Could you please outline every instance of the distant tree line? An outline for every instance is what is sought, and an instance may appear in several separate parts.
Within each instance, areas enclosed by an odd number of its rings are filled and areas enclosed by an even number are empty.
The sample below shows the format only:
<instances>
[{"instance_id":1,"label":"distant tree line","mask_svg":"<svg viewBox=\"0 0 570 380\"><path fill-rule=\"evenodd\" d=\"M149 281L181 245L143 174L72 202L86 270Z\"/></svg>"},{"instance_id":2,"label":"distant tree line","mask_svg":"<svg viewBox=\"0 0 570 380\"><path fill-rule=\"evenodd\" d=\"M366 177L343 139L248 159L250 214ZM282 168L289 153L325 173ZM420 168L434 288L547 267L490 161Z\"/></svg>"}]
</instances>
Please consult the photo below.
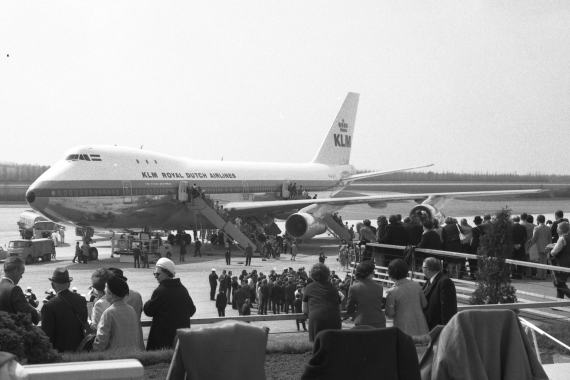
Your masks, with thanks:
<instances>
[{"instance_id":1,"label":"distant tree line","mask_svg":"<svg viewBox=\"0 0 570 380\"><path fill-rule=\"evenodd\" d=\"M50 167L45 165L32 164L2 163L0 161L0 182L30 182L30 183L34 181Z\"/></svg>"},{"instance_id":2,"label":"distant tree line","mask_svg":"<svg viewBox=\"0 0 570 380\"><path fill-rule=\"evenodd\" d=\"M570 175L560 175L537 173L520 174L514 173L495 173L483 172L463 173L447 171L441 172L436 172L430 171L426 172L416 171L404 171L385 175L365 180L366 181L381 181L385 182L394 181L453 182L519 182L523 183L527 182L540 183L570 183ZM357 170L357 173L365 173L372 172L375 170Z\"/></svg>"}]
</instances>

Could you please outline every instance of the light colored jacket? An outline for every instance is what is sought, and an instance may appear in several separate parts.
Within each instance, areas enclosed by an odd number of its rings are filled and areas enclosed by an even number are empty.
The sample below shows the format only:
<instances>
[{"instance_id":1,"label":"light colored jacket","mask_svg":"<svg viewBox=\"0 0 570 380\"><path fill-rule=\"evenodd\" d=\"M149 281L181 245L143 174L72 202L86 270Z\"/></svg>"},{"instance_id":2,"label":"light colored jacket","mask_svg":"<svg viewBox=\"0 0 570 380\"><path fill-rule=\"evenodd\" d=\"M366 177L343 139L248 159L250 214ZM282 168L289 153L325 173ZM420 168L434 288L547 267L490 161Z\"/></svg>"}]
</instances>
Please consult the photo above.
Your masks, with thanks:
<instances>
[{"instance_id":1,"label":"light colored jacket","mask_svg":"<svg viewBox=\"0 0 570 380\"><path fill-rule=\"evenodd\" d=\"M102 351L107 349L111 350L115 349L124 348L135 350L144 350L144 346L141 323L134 309L123 300L115 301L109 308L104 311L97 328L97 334L93 346L93 351Z\"/></svg>"},{"instance_id":2,"label":"light colored jacket","mask_svg":"<svg viewBox=\"0 0 570 380\"><path fill-rule=\"evenodd\" d=\"M408 335L422 335L430 333L428 327L423 310L427 305L427 301L422 288L419 284L411 280L405 278L396 281L394 286L387 291L385 312L388 317L393 318L393 325L397 327Z\"/></svg>"},{"instance_id":3,"label":"light colored jacket","mask_svg":"<svg viewBox=\"0 0 570 380\"><path fill-rule=\"evenodd\" d=\"M534 228L532 237L529 241L529 246L536 245L538 252L543 253L545 252L545 248L552 240L552 235L550 227L546 226L544 223L540 223L539 225Z\"/></svg>"}]
</instances>

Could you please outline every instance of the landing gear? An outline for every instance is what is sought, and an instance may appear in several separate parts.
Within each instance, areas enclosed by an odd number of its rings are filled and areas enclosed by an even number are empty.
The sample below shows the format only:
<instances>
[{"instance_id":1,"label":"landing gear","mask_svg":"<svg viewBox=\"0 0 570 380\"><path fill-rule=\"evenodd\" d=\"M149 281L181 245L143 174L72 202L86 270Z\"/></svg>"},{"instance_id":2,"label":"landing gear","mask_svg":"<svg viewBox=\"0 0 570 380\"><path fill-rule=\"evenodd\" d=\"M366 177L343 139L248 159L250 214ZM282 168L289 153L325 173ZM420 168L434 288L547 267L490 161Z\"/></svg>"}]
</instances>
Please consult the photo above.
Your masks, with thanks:
<instances>
[{"instance_id":1,"label":"landing gear","mask_svg":"<svg viewBox=\"0 0 570 380\"><path fill-rule=\"evenodd\" d=\"M98 252L97 248L93 247L89 248L89 259L92 260L98 260Z\"/></svg>"}]
</instances>

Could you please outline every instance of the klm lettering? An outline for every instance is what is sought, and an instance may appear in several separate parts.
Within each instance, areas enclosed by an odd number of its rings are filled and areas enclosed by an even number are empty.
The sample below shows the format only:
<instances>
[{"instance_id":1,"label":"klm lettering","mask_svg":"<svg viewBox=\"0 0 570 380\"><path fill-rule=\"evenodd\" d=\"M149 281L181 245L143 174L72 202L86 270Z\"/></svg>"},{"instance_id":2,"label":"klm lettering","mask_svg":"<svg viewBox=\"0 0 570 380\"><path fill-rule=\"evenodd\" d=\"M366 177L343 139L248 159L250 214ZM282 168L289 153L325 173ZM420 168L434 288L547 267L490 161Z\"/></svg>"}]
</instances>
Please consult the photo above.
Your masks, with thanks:
<instances>
[{"instance_id":1,"label":"klm lettering","mask_svg":"<svg viewBox=\"0 0 570 380\"><path fill-rule=\"evenodd\" d=\"M210 173L210 178L237 178L235 174L233 173Z\"/></svg>"},{"instance_id":2,"label":"klm lettering","mask_svg":"<svg viewBox=\"0 0 570 380\"><path fill-rule=\"evenodd\" d=\"M346 147L350 148L351 146L351 136L347 135L339 134L334 134L334 138L335 146Z\"/></svg>"},{"instance_id":3,"label":"klm lettering","mask_svg":"<svg viewBox=\"0 0 570 380\"><path fill-rule=\"evenodd\" d=\"M145 178L158 178L158 176L156 172L142 172L142 177Z\"/></svg>"},{"instance_id":4,"label":"klm lettering","mask_svg":"<svg viewBox=\"0 0 570 380\"><path fill-rule=\"evenodd\" d=\"M179 173L161 173L162 177L165 178L185 178Z\"/></svg>"}]
</instances>

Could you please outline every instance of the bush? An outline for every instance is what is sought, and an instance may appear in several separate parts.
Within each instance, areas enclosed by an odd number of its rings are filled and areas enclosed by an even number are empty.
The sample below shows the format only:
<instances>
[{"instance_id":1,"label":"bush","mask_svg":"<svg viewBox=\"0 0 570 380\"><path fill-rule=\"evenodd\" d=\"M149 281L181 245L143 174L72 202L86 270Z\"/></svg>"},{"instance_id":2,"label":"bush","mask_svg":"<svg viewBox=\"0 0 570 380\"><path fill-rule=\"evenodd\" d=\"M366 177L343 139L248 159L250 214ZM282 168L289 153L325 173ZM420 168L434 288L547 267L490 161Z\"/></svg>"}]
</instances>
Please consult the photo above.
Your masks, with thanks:
<instances>
[{"instance_id":1,"label":"bush","mask_svg":"<svg viewBox=\"0 0 570 380\"><path fill-rule=\"evenodd\" d=\"M19 312L15 314L4 312L0 312L0 351L10 352L18 357L19 361L25 364L51 363L57 361L59 357L57 351L53 349L48 337L45 334L42 329L34 325L29 314Z\"/></svg>"},{"instance_id":2,"label":"bush","mask_svg":"<svg viewBox=\"0 0 570 380\"><path fill-rule=\"evenodd\" d=\"M481 238L478 254L478 271L476 275L477 287L469 301L470 305L494 304L517 303L516 290L511 284L509 265L504 262L511 254L513 249L512 234L511 210L506 207L497 212L496 219Z\"/></svg>"}]
</instances>

